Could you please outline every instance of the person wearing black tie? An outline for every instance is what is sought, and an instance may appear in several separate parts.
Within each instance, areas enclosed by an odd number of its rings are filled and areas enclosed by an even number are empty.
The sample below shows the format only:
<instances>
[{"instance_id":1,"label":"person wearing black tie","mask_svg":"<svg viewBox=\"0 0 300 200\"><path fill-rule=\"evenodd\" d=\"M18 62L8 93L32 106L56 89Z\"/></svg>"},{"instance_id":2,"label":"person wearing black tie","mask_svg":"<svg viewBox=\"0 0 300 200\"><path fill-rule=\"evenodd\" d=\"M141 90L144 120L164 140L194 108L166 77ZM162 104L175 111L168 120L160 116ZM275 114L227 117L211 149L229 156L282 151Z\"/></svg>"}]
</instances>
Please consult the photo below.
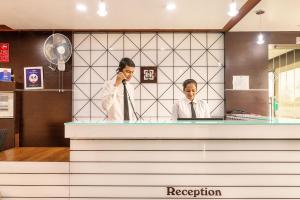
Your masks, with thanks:
<instances>
[{"instance_id":1,"label":"person wearing black tie","mask_svg":"<svg viewBox=\"0 0 300 200\"><path fill-rule=\"evenodd\" d=\"M206 102L196 97L197 91L197 84L195 80L191 79L188 79L184 81L183 86L183 91L185 95L186 96L182 99L178 100L173 106L172 113L172 120L176 120L179 118L194 118L192 119L201 118L208 118L210 117L210 113L208 105Z\"/></svg>"},{"instance_id":2,"label":"person wearing black tie","mask_svg":"<svg viewBox=\"0 0 300 200\"><path fill-rule=\"evenodd\" d=\"M122 58L117 69L117 74L115 79L105 82L102 90L101 97L101 106L103 110L107 112L108 120L117 121L130 121L135 119L134 111L132 110L131 103L134 104L134 88L129 82L133 76L134 72L135 66L134 62L129 58Z\"/></svg>"}]
</instances>

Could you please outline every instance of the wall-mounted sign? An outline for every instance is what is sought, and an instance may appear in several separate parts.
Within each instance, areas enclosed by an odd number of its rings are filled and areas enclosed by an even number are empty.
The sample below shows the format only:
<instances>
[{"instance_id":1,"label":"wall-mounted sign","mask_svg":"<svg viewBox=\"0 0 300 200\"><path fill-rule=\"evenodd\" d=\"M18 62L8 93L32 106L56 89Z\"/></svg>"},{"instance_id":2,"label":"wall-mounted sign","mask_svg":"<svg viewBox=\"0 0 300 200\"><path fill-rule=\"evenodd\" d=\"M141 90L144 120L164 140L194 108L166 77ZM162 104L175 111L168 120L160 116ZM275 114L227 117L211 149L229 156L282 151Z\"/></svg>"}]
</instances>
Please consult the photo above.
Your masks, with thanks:
<instances>
[{"instance_id":1,"label":"wall-mounted sign","mask_svg":"<svg viewBox=\"0 0 300 200\"><path fill-rule=\"evenodd\" d=\"M143 83L157 83L157 67L141 67L140 70L140 82Z\"/></svg>"},{"instance_id":2,"label":"wall-mounted sign","mask_svg":"<svg viewBox=\"0 0 300 200\"><path fill-rule=\"evenodd\" d=\"M300 44L300 37L296 37L296 44Z\"/></svg>"},{"instance_id":3,"label":"wall-mounted sign","mask_svg":"<svg viewBox=\"0 0 300 200\"><path fill-rule=\"evenodd\" d=\"M11 80L11 68L0 68L0 81L10 82Z\"/></svg>"},{"instance_id":4,"label":"wall-mounted sign","mask_svg":"<svg viewBox=\"0 0 300 200\"><path fill-rule=\"evenodd\" d=\"M233 86L233 90L249 90L249 76L233 76L233 80L232 82Z\"/></svg>"},{"instance_id":5,"label":"wall-mounted sign","mask_svg":"<svg viewBox=\"0 0 300 200\"><path fill-rule=\"evenodd\" d=\"M43 89L44 85L43 84L43 68L41 67L25 67L24 70L24 89Z\"/></svg>"},{"instance_id":6,"label":"wall-mounted sign","mask_svg":"<svg viewBox=\"0 0 300 200\"><path fill-rule=\"evenodd\" d=\"M8 63L9 61L9 43L0 43L0 62L4 63Z\"/></svg>"},{"instance_id":7,"label":"wall-mounted sign","mask_svg":"<svg viewBox=\"0 0 300 200\"><path fill-rule=\"evenodd\" d=\"M0 92L0 118L13 118L14 114L14 93L12 92Z\"/></svg>"}]
</instances>

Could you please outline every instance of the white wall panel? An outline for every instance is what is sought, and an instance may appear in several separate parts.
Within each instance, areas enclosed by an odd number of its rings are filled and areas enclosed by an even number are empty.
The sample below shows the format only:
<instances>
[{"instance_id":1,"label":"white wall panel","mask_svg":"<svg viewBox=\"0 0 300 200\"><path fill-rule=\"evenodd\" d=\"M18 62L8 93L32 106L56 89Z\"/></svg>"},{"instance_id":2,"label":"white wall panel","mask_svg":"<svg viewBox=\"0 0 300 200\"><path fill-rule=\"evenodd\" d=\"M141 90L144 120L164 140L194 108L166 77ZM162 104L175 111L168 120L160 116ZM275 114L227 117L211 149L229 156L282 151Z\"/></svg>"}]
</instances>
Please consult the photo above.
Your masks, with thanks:
<instances>
[{"instance_id":1,"label":"white wall panel","mask_svg":"<svg viewBox=\"0 0 300 200\"><path fill-rule=\"evenodd\" d=\"M269 140L265 141L261 140L139 140L135 141L127 140L71 140L70 145L70 150L242 150L300 150L299 140Z\"/></svg>"},{"instance_id":2,"label":"white wall panel","mask_svg":"<svg viewBox=\"0 0 300 200\"><path fill-rule=\"evenodd\" d=\"M74 40L73 45L74 43L74 49L79 50L89 50L90 48L90 42L89 38L90 40L89 34L83 33L79 33L75 35L74 36Z\"/></svg>"},{"instance_id":3,"label":"white wall panel","mask_svg":"<svg viewBox=\"0 0 300 200\"><path fill-rule=\"evenodd\" d=\"M103 50L105 51L107 47L107 34L105 33L93 33L91 36L91 50Z\"/></svg>"},{"instance_id":4,"label":"white wall panel","mask_svg":"<svg viewBox=\"0 0 300 200\"><path fill-rule=\"evenodd\" d=\"M72 162L70 168L70 173L80 173L84 174L88 173L111 174L115 173L118 174L184 174L257 174L255 175L264 174L285 174L287 175L300 174L300 163L112 163L90 162Z\"/></svg>"},{"instance_id":5,"label":"white wall panel","mask_svg":"<svg viewBox=\"0 0 300 200\"><path fill-rule=\"evenodd\" d=\"M159 198L171 199L176 198L187 198L187 196L179 195L167 196L167 192L166 187L116 187L86 186L71 186L71 197L109 197L123 199L137 198L145 199L150 198L154 199ZM222 191L222 196L220 199L224 198L227 199L233 198L238 199L257 198L276 199L293 198L298 199L300 196L300 187L279 187L281 188L273 187L208 187L208 189L218 189ZM191 189L193 190L201 188L201 186L197 187L186 187L183 189ZM206 198L201 196L197 198L201 198L205 199ZM214 195L213 199L217 199ZM207 198L210 196L206 196Z\"/></svg>"},{"instance_id":6,"label":"white wall panel","mask_svg":"<svg viewBox=\"0 0 300 200\"><path fill-rule=\"evenodd\" d=\"M55 197L47 198L43 197L37 198L35 196L34 200L70 200L70 198ZM2 197L1 200L27 200L31 198L13 198L7 197L9 198ZM78 198L77 200L79 200ZM83 200L82 198L81 200ZM88 200L87 198L86 200Z\"/></svg>"},{"instance_id":7,"label":"white wall panel","mask_svg":"<svg viewBox=\"0 0 300 200\"><path fill-rule=\"evenodd\" d=\"M0 186L0 197L25 197L29 198L32 197L68 197L69 195L69 186Z\"/></svg>"},{"instance_id":8,"label":"white wall panel","mask_svg":"<svg viewBox=\"0 0 300 200\"><path fill-rule=\"evenodd\" d=\"M300 162L300 153L297 151L195 151L131 151L72 151L70 157L70 161L105 161L128 162L192 162Z\"/></svg>"},{"instance_id":9,"label":"white wall panel","mask_svg":"<svg viewBox=\"0 0 300 200\"><path fill-rule=\"evenodd\" d=\"M189 78L195 79L199 84L198 88L200 91L197 96L209 102L212 116L224 116L224 103L213 104L211 101L219 100L224 102L224 62L224 35L221 33L167 33L160 32L156 33L133 33L131 32L119 33L94 32L96 33L74 33L74 44L73 69L74 73L73 82L73 87L74 91L73 98L73 116L74 120L91 119L106 119L105 113L99 109L95 109L80 102L83 94L87 94L87 100L92 101L96 104L100 103L99 95L90 94L90 87L80 86L80 84L103 84L104 80L110 79L114 78L118 64L122 57L128 57L134 60L137 68L134 80L132 82L137 83L136 87L135 98L140 100L138 112L142 119L159 120L167 120L171 119L171 110L166 108L173 104L175 100L182 97L182 82ZM141 66L158 66L158 81L157 86L150 84L144 84L145 87L140 87L138 68ZM152 96L157 98L157 103L153 104L148 102L144 102ZM220 87L213 87L216 91L207 89L209 84L218 83ZM154 91L148 92L147 87L154 87L158 89L157 93ZM102 85L94 85L100 89L93 89L100 94ZM81 69L80 66L89 67L88 71ZM210 66L218 68L217 70L209 70ZM82 106L86 106L81 112L77 112ZM83 90L78 92L78 85Z\"/></svg>"},{"instance_id":10,"label":"white wall panel","mask_svg":"<svg viewBox=\"0 0 300 200\"><path fill-rule=\"evenodd\" d=\"M108 52L105 50L97 50L95 51L91 51L92 62L92 66L93 64L94 68L99 67L103 68L103 70L107 70L108 69L104 66L107 66L107 62ZM101 74L104 75L106 75L106 73Z\"/></svg>"},{"instance_id":11,"label":"white wall panel","mask_svg":"<svg viewBox=\"0 0 300 200\"><path fill-rule=\"evenodd\" d=\"M0 185L68 185L69 183L69 175L68 173L66 174L0 174Z\"/></svg>"},{"instance_id":12,"label":"white wall panel","mask_svg":"<svg viewBox=\"0 0 300 200\"><path fill-rule=\"evenodd\" d=\"M90 51L86 50L76 50L78 51L74 51L74 64L75 62L74 66L89 66L91 61Z\"/></svg>"},{"instance_id":13,"label":"white wall panel","mask_svg":"<svg viewBox=\"0 0 300 200\"><path fill-rule=\"evenodd\" d=\"M17 200L26 199L58 199L63 200L69 196L69 162L25 162L19 161L15 162L11 161L10 162L2 161L0 163L0 199L13 199Z\"/></svg>"},{"instance_id":14,"label":"white wall panel","mask_svg":"<svg viewBox=\"0 0 300 200\"><path fill-rule=\"evenodd\" d=\"M300 186L300 175L252 175L254 174L248 175L197 175L193 174L189 175L172 174L158 175L149 174L145 175L125 174L120 175L118 174L70 174L70 181L71 185L117 185L129 186L133 185L148 186L172 186L179 185L183 186L198 185L206 185L239 186L255 186L259 185L262 186L266 185L271 186L277 186L284 182L288 186Z\"/></svg>"},{"instance_id":15,"label":"white wall panel","mask_svg":"<svg viewBox=\"0 0 300 200\"><path fill-rule=\"evenodd\" d=\"M11 173L69 173L69 163L67 162L21 162L5 161L1 161L0 164L0 174Z\"/></svg>"},{"instance_id":16,"label":"white wall panel","mask_svg":"<svg viewBox=\"0 0 300 200\"><path fill-rule=\"evenodd\" d=\"M195 49L204 49L208 47L207 44L207 42L208 34L204 33L193 33L191 34L192 48Z\"/></svg>"},{"instance_id":17,"label":"white wall panel","mask_svg":"<svg viewBox=\"0 0 300 200\"><path fill-rule=\"evenodd\" d=\"M197 136L193 141L189 136L199 134L203 136L206 132L203 124L189 124L188 128L183 125L169 126L165 123L159 125L157 131L154 124L148 126L144 124L142 126L132 125L123 126L119 124L118 128L125 128L127 132L115 134L125 139L117 138L113 141L112 136L116 130L114 126L106 123L98 126L93 125L69 126L74 128L66 129L66 133L71 138L70 165L70 196L78 198L129 199L268 199L300 199L300 150L297 126L288 126L284 127L276 125L251 126L221 126L211 125L206 138L201 139ZM218 190L223 194L220 196L211 196L203 195L193 196L177 194L178 195L167 195L167 187L172 187L183 190L208 190L213 191ZM237 127L239 129L235 138L231 137ZM181 138L173 136L178 132L182 134ZM171 139L165 136L169 133L173 135ZM189 135L184 132L189 128ZM158 132L161 137L154 135ZM135 136L131 137L134 131ZM288 135L286 130L290 130Z\"/></svg>"}]
</instances>

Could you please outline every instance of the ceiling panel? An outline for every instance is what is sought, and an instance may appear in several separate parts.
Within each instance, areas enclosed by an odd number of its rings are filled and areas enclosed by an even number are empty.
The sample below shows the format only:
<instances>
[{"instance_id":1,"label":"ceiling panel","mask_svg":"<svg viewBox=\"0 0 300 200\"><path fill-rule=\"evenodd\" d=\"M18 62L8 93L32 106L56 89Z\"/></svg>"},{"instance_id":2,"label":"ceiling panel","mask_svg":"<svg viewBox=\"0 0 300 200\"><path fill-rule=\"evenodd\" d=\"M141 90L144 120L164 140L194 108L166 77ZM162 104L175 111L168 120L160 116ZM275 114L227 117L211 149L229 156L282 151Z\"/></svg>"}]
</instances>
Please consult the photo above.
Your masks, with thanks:
<instances>
[{"instance_id":1,"label":"ceiling panel","mask_svg":"<svg viewBox=\"0 0 300 200\"><path fill-rule=\"evenodd\" d=\"M222 29L230 19L227 14L229 3L233 0L103 0L107 3L108 15L104 17L100 17L96 14L97 8L98 0L0 0L1 9L0 16L0 24L6 25L15 29ZM300 31L300 0L263 0L254 8L235 26L229 31ZM80 13L75 9L76 3L80 3L87 4L88 10L86 13ZM166 11L165 6L170 1L176 2L177 9L173 11ZM259 18L254 12L259 9L263 9L267 12L262 16L262 22L260 26ZM236 0L239 9L248 0Z\"/></svg>"},{"instance_id":2,"label":"ceiling panel","mask_svg":"<svg viewBox=\"0 0 300 200\"><path fill-rule=\"evenodd\" d=\"M177 9L173 11L166 11L165 6L170 0L104 0L107 4L108 15L104 17L99 17L96 13L98 0L0 0L1 9L0 16L0 24L4 24L15 29L222 29L224 25L228 22L230 18L227 14L228 7L231 0L172 0L177 5ZM75 6L78 2L86 4L89 10L85 13L76 12ZM247 0L236 0L239 9Z\"/></svg>"},{"instance_id":3,"label":"ceiling panel","mask_svg":"<svg viewBox=\"0 0 300 200\"><path fill-rule=\"evenodd\" d=\"M300 11L299 13L300 5L300 0L263 0L259 3L230 31L300 31ZM261 25L260 22L260 17L255 14L255 10L261 9L265 10L265 14L263 14L261 20Z\"/></svg>"}]
</instances>

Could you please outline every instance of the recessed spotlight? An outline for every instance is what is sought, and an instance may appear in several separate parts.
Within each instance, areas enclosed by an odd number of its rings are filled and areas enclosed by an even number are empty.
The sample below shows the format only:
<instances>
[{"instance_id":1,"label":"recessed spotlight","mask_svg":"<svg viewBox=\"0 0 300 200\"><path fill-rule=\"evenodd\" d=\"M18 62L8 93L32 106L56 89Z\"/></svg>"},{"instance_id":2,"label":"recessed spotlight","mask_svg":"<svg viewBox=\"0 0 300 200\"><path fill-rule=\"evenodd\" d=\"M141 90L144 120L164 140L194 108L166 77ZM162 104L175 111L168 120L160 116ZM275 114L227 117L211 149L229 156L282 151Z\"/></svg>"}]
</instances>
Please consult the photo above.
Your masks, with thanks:
<instances>
[{"instance_id":1,"label":"recessed spotlight","mask_svg":"<svg viewBox=\"0 0 300 200\"><path fill-rule=\"evenodd\" d=\"M166 7L166 9L172 11L170 10L175 10L176 8L176 4L174 3L168 3Z\"/></svg>"},{"instance_id":2,"label":"recessed spotlight","mask_svg":"<svg viewBox=\"0 0 300 200\"><path fill-rule=\"evenodd\" d=\"M229 10L227 14L232 17L236 16L239 12L237 9L237 5L235 1L232 1L229 6Z\"/></svg>"},{"instance_id":3,"label":"recessed spotlight","mask_svg":"<svg viewBox=\"0 0 300 200\"><path fill-rule=\"evenodd\" d=\"M87 6L83 4L80 3L76 5L76 9L81 12L86 12L87 10Z\"/></svg>"},{"instance_id":4,"label":"recessed spotlight","mask_svg":"<svg viewBox=\"0 0 300 200\"><path fill-rule=\"evenodd\" d=\"M98 6L98 9L97 14L102 17L107 15L108 13L106 9L106 5L105 2L101 1Z\"/></svg>"},{"instance_id":5,"label":"recessed spotlight","mask_svg":"<svg viewBox=\"0 0 300 200\"><path fill-rule=\"evenodd\" d=\"M261 32L257 37L257 39L256 43L260 45L261 45L265 43L264 36Z\"/></svg>"},{"instance_id":6,"label":"recessed spotlight","mask_svg":"<svg viewBox=\"0 0 300 200\"><path fill-rule=\"evenodd\" d=\"M99 16L103 17L107 15L107 11L106 10L104 11L98 10L97 13Z\"/></svg>"},{"instance_id":7,"label":"recessed spotlight","mask_svg":"<svg viewBox=\"0 0 300 200\"><path fill-rule=\"evenodd\" d=\"M257 37L257 39L256 43L260 45L264 44L265 43L264 36L261 32L260 32ZM262 23L262 16L265 12L264 10L260 9L261 10L257 10L256 13L260 18L259 24L259 28L261 31Z\"/></svg>"}]
</instances>

